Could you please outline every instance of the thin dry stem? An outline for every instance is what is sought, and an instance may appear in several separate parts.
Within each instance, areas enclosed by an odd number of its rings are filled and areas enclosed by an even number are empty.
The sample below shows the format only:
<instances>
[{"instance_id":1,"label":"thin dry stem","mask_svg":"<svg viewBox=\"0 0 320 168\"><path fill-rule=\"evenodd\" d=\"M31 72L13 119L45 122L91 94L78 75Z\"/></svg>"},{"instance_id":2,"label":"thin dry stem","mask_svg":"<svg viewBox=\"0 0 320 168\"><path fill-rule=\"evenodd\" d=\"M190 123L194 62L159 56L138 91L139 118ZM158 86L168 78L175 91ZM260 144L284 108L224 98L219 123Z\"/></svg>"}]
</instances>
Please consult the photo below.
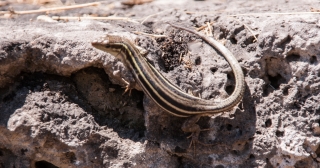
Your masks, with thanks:
<instances>
[{"instance_id":1,"label":"thin dry stem","mask_svg":"<svg viewBox=\"0 0 320 168\"><path fill-rule=\"evenodd\" d=\"M207 35L209 36L213 36L211 26L209 22L207 22L207 29L208 27L207 32L208 30Z\"/></svg>"},{"instance_id":2,"label":"thin dry stem","mask_svg":"<svg viewBox=\"0 0 320 168\"><path fill-rule=\"evenodd\" d=\"M133 33L140 35L140 34L153 37L158 38L168 37L165 35L151 34L137 31L133 31Z\"/></svg>"},{"instance_id":3,"label":"thin dry stem","mask_svg":"<svg viewBox=\"0 0 320 168\"><path fill-rule=\"evenodd\" d=\"M264 15L293 15L308 14L320 14L320 12L286 12L282 13L246 13L242 14L228 15L226 16L233 16L231 17L238 16L249 16Z\"/></svg>"},{"instance_id":4,"label":"thin dry stem","mask_svg":"<svg viewBox=\"0 0 320 168\"><path fill-rule=\"evenodd\" d=\"M218 11L210 12L209 11L203 12L198 12L190 11L186 11L186 14L214 14L226 12L225 10L216 10Z\"/></svg>"},{"instance_id":5,"label":"thin dry stem","mask_svg":"<svg viewBox=\"0 0 320 168\"><path fill-rule=\"evenodd\" d=\"M90 3L75 5L67 6L51 8L41 9L36 10L20 11L0 11L0 14L21 14L19 15L25 14L29 14L38 13L54 11L61 10L68 10L73 9L86 7L91 6L96 6L101 4L101 2L92 2L94 3Z\"/></svg>"},{"instance_id":6,"label":"thin dry stem","mask_svg":"<svg viewBox=\"0 0 320 168\"><path fill-rule=\"evenodd\" d=\"M293 15L310 14L320 14L320 11L312 11L314 12L310 11L312 12L291 12L275 13L271 13L273 12L267 13L246 13L242 14L226 15L227 16L233 16L231 17L238 16L255 16L260 15L258 16L263 15ZM222 10L221 11L217 11L211 12L210 11L204 12L200 12L186 11L187 14L214 14L226 12L227 11Z\"/></svg>"},{"instance_id":7,"label":"thin dry stem","mask_svg":"<svg viewBox=\"0 0 320 168\"><path fill-rule=\"evenodd\" d=\"M208 28L208 23L198 28L196 28L196 31L200 31L206 28L207 26ZM214 22L210 22L209 24L210 26L214 24Z\"/></svg>"},{"instance_id":8,"label":"thin dry stem","mask_svg":"<svg viewBox=\"0 0 320 168\"><path fill-rule=\"evenodd\" d=\"M251 28L246 24L238 19L234 17L235 20L242 24L247 28L245 29L248 29L253 36L255 40L252 42L257 42L258 40Z\"/></svg>"},{"instance_id":9,"label":"thin dry stem","mask_svg":"<svg viewBox=\"0 0 320 168\"><path fill-rule=\"evenodd\" d=\"M139 22L130 18L124 17L117 17L113 16L107 17L76 17L60 16L53 16L52 19L57 20L121 20L135 23L139 23Z\"/></svg>"}]
</instances>

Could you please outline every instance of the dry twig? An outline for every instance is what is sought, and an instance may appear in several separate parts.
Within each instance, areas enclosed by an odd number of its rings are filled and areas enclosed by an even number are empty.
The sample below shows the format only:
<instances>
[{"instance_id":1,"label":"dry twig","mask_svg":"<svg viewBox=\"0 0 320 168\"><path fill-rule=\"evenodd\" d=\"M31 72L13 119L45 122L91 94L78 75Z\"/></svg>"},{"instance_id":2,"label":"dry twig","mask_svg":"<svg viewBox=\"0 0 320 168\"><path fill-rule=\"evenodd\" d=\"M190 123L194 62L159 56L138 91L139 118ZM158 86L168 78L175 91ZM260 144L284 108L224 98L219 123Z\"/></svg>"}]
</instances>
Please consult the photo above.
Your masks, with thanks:
<instances>
[{"instance_id":1,"label":"dry twig","mask_svg":"<svg viewBox=\"0 0 320 168\"><path fill-rule=\"evenodd\" d=\"M127 5L131 6L136 5L140 5L146 3L152 2L154 0L129 0L122 2L123 5Z\"/></svg>"},{"instance_id":2,"label":"dry twig","mask_svg":"<svg viewBox=\"0 0 320 168\"><path fill-rule=\"evenodd\" d=\"M0 11L0 14L18 14L22 15L23 14L29 14L46 12L46 13L48 12L60 10L68 10L73 9L86 7L91 6L96 6L101 4L101 2L92 2L94 3L89 3L76 5L68 6L58 7L52 8L40 9L36 10L20 11Z\"/></svg>"},{"instance_id":3,"label":"dry twig","mask_svg":"<svg viewBox=\"0 0 320 168\"><path fill-rule=\"evenodd\" d=\"M210 26L214 24L214 22L209 22L211 23L208 23L198 28L196 28L196 31L200 31L204 29L210 25ZM209 25L208 26L208 24L209 24Z\"/></svg>"},{"instance_id":4,"label":"dry twig","mask_svg":"<svg viewBox=\"0 0 320 168\"><path fill-rule=\"evenodd\" d=\"M107 17L76 17L60 16L53 16L52 19L57 20L121 20L135 23L139 23L139 22L130 18L124 17L117 17L113 16Z\"/></svg>"},{"instance_id":5,"label":"dry twig","mask_svg":"<svg viewBox=\"0 0 320 168\"><path fill-rule=\"evenodd\" d=\"M254 38L253 42L257 42L258 40L251 28L246 24L238 19L234 17L233 17L235 20L244 25L246 29L248 29L253 36Z\"/></svg>"},{"instance_id":6,"label":"dry twig","mask_svg":"<svg viewBox=\"0 0 320 168\"><path fill-rule=\"evenodd\" d=\"M136 31L134 31L132 32L139 35L140 34L153 37L158 38L168 37L166 35L162 35L152 34L142 32Z\"/></svg>"}]
</instances>

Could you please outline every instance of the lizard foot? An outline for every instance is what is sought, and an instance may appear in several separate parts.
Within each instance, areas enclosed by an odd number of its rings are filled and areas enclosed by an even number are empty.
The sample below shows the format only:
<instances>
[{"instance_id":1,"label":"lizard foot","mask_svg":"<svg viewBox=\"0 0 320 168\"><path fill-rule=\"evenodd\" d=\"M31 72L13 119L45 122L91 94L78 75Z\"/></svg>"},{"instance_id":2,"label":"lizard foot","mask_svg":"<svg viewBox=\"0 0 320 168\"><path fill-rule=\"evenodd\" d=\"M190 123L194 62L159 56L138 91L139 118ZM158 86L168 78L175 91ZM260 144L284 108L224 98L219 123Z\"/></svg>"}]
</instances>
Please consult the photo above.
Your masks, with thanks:
<instances>
[{"instance_id":1,"label":"lizard foot","mask_svg":"<svg viewBox=\"0 0 320 168\"><path fill-rule=\"evenodd\" d=\"M126 86L122 88L125 88L125 90L123 94L121 95L123 95L129 91L129 96L131 96L131 90L135 88L134 87L136 83L134 82L129 82L122 78L122 79L126 84Z\"/></svg>"}]
</instances>

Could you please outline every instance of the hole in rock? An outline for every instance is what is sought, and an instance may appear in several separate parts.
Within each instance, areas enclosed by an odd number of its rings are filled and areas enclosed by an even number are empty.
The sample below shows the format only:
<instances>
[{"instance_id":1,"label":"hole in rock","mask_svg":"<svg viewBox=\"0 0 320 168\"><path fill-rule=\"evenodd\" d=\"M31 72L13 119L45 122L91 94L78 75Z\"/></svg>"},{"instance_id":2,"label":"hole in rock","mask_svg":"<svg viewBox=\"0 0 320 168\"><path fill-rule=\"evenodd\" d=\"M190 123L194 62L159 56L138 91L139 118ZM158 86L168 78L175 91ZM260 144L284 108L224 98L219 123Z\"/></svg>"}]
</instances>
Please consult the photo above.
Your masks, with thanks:
<instances>
[{"instance_id":1,"label":"hole in rock","mask_svg":"<svg viewBox=\"0 0 320 168\"><path fill-rule=\"evenodd\" d=\"M279 74L278 74L275 76L268 75L268 78L270 82L270 85L276 89L279 89L280 84L285 83L285 79Z\"/></svg>"},{"instance_id":2,"label":"hole in rock","mask_svg":"<svg viewBox=\"0 0 320 168\"><path fill-rule=\"evenodd\" d=\"M279 137L283 137L284 135L284 131L281 131L277 130L276 132L276 136Z\"/></svg>"},{"instance_id":3,"label":"hole in rock","mask_svg":"<svg viewBox=\"0 0 320 168\"><path fill-rule=\"evenodd\" d=\"M272 120L271 119L267 119L265 122L265 126L268 127L270 127L272 124Z\"/></svg>"},{"instance_id":4,"label":"hole in rock","mask_svg":"<svg viewBox=\"0 0 320 168\"><path fill-rule=\"evenodd\" d=\"M236 41L235 37L231 37L233 38L230 38L231 43L233 44L237 44L237 39Z\"/></svg>"},{"instance_id":5,"label":"hole in rock","mask_svg":"<svg viewBox=\"0 0 320 168\"><path fill-rule=\"evenodd\" d=\"M318 63L317 57L315 56L311 56L309 61L311 64L315 64Z\"/></svg>"},{"instance_id":6,"label":"hole in rock","mask_svg":"<svg viewBox=\"0 0 320 168\"><path fill-rule=\"evenodd\" d=\"M213 74L218 70L216 67L211 67L210 70Z\"/></svg>"},{"instance_id":7,"label":"hole in rock","mask_svg":"<svg viewBox=\"0 0 320 168\"><path fill-rule=\"evenodd\" d=\"M200 65L201 63L201 57L197 57L195 60L195 65Z\"/></svg>"},{"instance_id":8,"label":"hole in rock","mask_svg":"<svg viewBox=\"0 0 320 168\"><path fill-rule=\"evenodd\" d=\"M288 56L287 54L286 60L290 62L294 61L298 61L300 59L300 55L294 54L289 54Z\"/></svg>"}]
</instances>

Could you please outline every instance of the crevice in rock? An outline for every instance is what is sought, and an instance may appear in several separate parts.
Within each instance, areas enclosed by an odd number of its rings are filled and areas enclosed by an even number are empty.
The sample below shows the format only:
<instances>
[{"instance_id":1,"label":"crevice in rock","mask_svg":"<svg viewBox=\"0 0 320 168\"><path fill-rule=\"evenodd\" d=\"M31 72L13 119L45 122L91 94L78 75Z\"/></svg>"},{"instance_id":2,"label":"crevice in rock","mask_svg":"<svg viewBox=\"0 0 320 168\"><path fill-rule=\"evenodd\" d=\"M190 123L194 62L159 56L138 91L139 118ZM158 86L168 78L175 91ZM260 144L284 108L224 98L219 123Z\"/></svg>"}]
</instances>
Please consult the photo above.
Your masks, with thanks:
<instances>
[{"instance_id":1,"label":"crevice in rock","mask_svg":"<svg viewBox=\"0 0 320 168\"><path fill-rule=\"evenodd\" d=\"M35 168L58 168L58 167L51 163L43 160L41 161L39 161L35 162Z\"/></svg>"},{"instance_id":2,"label":"crevice in rock","mask_svg":"<svg viewBox=\"0 0 320 168\"><path fill-rule=\"evenodd\" d=\"M270 82L270 84L273 88L277 90L278 89L279 89L280 84L285 83L285 79L279 74L278 74L275 76L268 75L268 78Z\"/></svg>"},{"instance_id":3,"label":"crevice in rock","mask_svg":"<svg viewBox=\"0 0 320 168\"><path fill-rule=\"evenodd\" d=\"M279 46L284 49L286 45L290 43L292 39L290 35L288 35L280 41Z\"/></svg>"},{"instance_id":4,"label":"crevice in rock","mask_svg":"<svg viewBox=\"0 0 320 168\"><path fill-rule=\"evenodd\" d=\"M245 39L243 47L247 46L254 43L255 39L253 35L251 36L249 36L249 37ZM258 35L255 36L258 38ZM250 50L253 51L255 50Z\"/></svg>"},{"instance_id":5,"label":"crevice in rock","mask_svg":"<svg viewBox=\"0 0 320 168\"><path fill-rule=\"evenodd\" d=\"M274 57L270 57L266 59L264 59L265 63L265 76L262 78L264 79L266 84L264 85L263 92L263 96L265 97L267 96L274 91L279 89L281 84L285 84L289 81L287 81L290 76L291 72L287 72L291 70L288 68L286 68L286 65L290 66L289 65L287 62L282 59Z\"/></svg>"},{"instance_id":6,"label":"crevice in rock","mask_svg":"<svg viewBox=\"0 0 320 168\"><path fill-rule=\"evenodd\" d=\"M213 168L226 168L222 165L218 165Z\"/></svg>"}]
</instances>

